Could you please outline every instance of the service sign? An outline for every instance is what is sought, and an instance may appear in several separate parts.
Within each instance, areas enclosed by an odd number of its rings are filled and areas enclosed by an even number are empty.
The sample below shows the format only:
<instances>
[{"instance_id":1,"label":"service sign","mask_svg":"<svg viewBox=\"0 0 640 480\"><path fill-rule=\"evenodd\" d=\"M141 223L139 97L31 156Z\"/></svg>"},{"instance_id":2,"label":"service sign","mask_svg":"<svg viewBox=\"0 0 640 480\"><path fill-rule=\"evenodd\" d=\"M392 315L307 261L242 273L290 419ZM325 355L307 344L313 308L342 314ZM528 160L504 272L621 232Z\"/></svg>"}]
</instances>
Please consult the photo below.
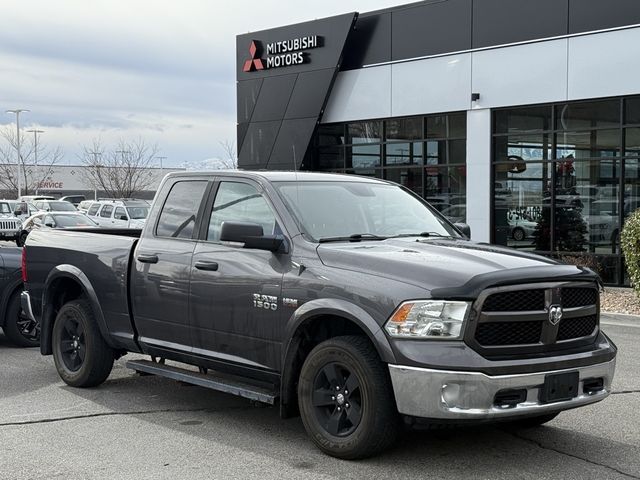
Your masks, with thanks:
<instances>
[{"instance_id":1,"label":"service sign","mask_svg":"<svg viewBox=\"0 0 640 480\"><path fill-rule=\"evenodd\" d=\"M317 35L309 35L286 40L267 43L265 49L262 42L257 40L252 40L249 47L250 58L246 60L243 66L243 72L249 72L284 67L308 63L309 59L307 51L322 46L322 37Z\"/></svg>"}]
</instances>

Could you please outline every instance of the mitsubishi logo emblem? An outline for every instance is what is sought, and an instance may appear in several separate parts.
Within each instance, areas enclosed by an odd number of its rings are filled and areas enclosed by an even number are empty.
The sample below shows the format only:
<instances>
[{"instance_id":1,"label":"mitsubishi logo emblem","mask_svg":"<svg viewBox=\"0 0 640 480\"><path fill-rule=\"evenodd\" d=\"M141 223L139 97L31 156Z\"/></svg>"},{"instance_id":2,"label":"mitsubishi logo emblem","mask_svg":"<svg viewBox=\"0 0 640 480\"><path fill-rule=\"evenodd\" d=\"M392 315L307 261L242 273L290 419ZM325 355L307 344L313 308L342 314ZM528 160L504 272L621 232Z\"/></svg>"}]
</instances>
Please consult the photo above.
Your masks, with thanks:
<instances>
[{"instance_id":1,"label":"mitsubishi logo emblem","mask_svg":"<svg viewBox=\"0 0 640 480\"><path fill-rule=\"evenodd\" d=\"M254 71L261 70L265 69L263 61L259 56L259 42L252 40L250 46L249 51L251 58L245 61L243 68L243 72L249 72Z\"/></svg>"},{"instance_id":2,"label":"mitsubishi logo emblem","mask_svg":"<svg viewBox=\"0 0 640 480\"><path fill-rule=\"evenodd\" d=\"M558 324L561 320L563 315L563 311L561 306L557 305L551 305L549 308L549 322L554 326Z\"/></svg>"}]
</instances>

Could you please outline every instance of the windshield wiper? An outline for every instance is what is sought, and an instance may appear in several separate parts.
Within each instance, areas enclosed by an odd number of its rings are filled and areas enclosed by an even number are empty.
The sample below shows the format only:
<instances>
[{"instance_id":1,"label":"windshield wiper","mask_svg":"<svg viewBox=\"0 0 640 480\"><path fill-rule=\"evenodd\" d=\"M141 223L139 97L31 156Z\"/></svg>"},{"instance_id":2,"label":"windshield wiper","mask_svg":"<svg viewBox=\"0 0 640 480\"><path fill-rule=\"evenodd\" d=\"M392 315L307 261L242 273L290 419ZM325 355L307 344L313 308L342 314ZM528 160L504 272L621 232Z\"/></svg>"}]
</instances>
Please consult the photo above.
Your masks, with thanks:
<instances>
[{"instance_id":1,"label":"windshield wiper","mask_svg":"<svg viewBox=\"0 0 640 480\"><path fill-rule=\"evenodd\" d=\"M319 243L338 242L342 242L346 241L353 242L359 242L365 240L379 241L389 239L385 236L379 236L374 234L366 233L360 234L353 234L349 236L341 236L320 238L318 241Z\"/></svg>"},{"instance_id":2,"label":"windshield wiper","mask_svg":"<svg viewBox=\"0 0 640 480\"><path fill-rule=\"evenodd\" d=\"M394 236L389 238L413 237L427 237L450 238L456 238L449 235L443 235L437 232L430 232L424 231L426 232L416 233L411 233L394 235Z\"/></svg>"}]
</instances>

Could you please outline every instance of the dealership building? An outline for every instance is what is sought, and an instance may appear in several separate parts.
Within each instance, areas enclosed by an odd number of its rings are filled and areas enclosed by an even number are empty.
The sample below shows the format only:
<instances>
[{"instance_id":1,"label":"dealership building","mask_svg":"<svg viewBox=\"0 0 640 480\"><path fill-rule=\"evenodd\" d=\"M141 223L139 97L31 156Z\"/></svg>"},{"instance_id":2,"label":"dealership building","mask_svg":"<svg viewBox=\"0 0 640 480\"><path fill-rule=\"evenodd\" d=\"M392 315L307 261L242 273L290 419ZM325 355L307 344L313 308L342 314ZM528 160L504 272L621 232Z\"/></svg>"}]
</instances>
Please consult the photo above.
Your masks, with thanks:
<instances>
[{"instance_id":1,"label":"dealership building","mask_svg":"<svg viewBox=\"0 0 640 480\"><path fill-rule=\"evenodd\" d=\"M640 205L640 0L436 0L414 3L368 13L352 13L237 36L237 132L240 169L293 169L348 173L387 179L401 184L425 198L450 219L470 224L473 239L549 255L596 269L608 285L628 284L619 244L619 230L628 214Z\"/></svg>"}]
</instances>

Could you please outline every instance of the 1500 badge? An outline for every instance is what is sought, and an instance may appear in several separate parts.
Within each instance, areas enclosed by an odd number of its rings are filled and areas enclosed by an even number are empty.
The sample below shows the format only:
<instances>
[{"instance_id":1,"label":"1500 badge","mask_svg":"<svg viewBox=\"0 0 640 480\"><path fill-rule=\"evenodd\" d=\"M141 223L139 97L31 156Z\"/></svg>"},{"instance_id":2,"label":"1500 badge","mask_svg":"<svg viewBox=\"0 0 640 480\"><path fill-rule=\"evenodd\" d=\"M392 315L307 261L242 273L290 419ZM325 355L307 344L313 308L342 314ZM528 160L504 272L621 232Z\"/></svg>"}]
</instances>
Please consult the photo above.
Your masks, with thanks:
<instances>
[{"instance_id":1,"label":"1500 badge","mask_svg":"<svg viewBox=\"0 0 640 480\"><path fill-rule=\"evenodd\" d=\"M260 308L268 310L276 311L278 307L278 297L274 296L258 294L253 294L253 304L255 308Z\"/></svg>"}]
</instances>

